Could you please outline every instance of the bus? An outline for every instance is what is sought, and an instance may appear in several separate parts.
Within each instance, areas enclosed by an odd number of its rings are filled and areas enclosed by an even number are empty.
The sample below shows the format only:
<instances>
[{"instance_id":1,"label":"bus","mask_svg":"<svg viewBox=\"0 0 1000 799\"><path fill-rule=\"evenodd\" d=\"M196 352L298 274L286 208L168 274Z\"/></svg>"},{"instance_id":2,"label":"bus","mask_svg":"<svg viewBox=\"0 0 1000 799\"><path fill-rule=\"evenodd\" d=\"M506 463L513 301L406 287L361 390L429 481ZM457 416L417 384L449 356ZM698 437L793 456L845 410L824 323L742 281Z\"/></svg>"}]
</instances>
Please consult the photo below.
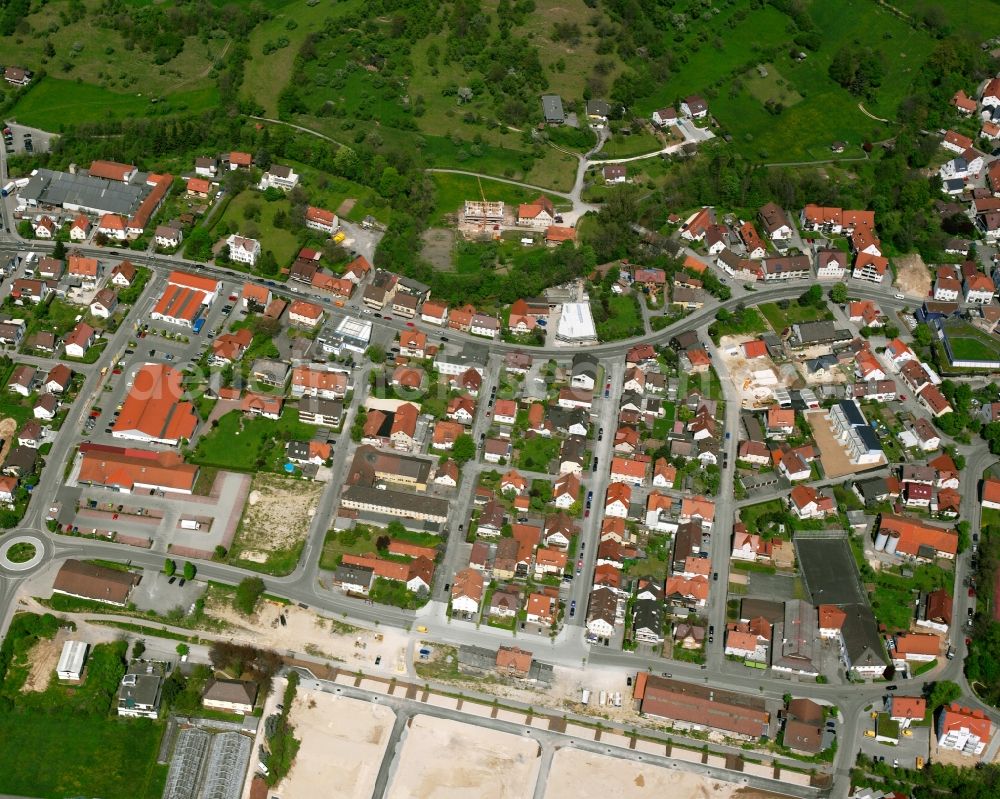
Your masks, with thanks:
<instances>
[{"instance_id":1,"label":"bus","mask_svg":"<svg viewBox=\"0 0 1000 799\"><path fill-rule=\"evenodd\" d=\"M200 317L194 322L193 327L193 332L199 335L205 323L205 317Z\"/></svg>"},{"instance_id":2,"label":"bus","mask_svg":"<svg viewBox=\"0 0 1000 799\"><path fill-rule=\"evenodd\" d=\"M0 194L4 197L8 196L15 190L16 186L15 181L10 181L0 190Z\"/></svg>"}]
</instances>

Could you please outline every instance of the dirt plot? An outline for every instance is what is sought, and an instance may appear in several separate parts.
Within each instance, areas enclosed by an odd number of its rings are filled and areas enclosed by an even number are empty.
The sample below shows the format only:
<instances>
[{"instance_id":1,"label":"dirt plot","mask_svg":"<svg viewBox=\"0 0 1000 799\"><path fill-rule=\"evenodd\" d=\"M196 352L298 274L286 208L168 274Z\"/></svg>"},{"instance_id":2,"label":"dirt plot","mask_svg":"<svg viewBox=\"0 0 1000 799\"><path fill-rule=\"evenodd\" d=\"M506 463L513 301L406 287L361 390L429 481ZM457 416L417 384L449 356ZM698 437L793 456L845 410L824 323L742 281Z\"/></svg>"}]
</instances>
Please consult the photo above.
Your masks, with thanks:
<instances>
[{"instance_id":1,"label":"dirt plot","mask_svg":"<svg viewBox=\"0 0 1000 799\"><path fill-rule=\"evenodd\" d=\"M356 198L347 198L339 205L336 212L339 217L346 217L353 209L357 202Z\"/></svg>"},{"instance_id":2,"label":"dirt plot","mask_svg":"<svg viewBox=\"0 0 1000 799\"><path fill-rule=\"evenodd\" d=\"M473 796L483 799L509 799L532 796L539 769L539 746L534 740L469 724L417 714L413 719L405 736L402 751L395 765L395 772L386 795L390 799L463 799Z\"/></svg>"},{"instance_id":3,"label":"dirt plot","mask_svg":"<svg viewBox=\"0 0 1000 799\"><path fill-rule=\"evenodd\" d=\"M57 666L64 642L69 639L69 633L61 628L52 639L40 639L31 650L28 658L30 665L29 672L23 687L24 692L42 692L47 689L53 674Z\"/></svg>"},{"instance_id":4,"label":"dirt plot","mask_svg":"<svg viewBox=\"0 0 1000 799\"><path fill-rule=\"evenodd\" d=\"M676 796L685 799L750 799L759 796L779 796L765 792L747 793L748 789L735 784L691 773L569 748L561 748L554 755L544 794L545 799L596 799L611 796L621 799L643 799L647 797Z\"/></svg>"},{"instance_id":5,"label":"dirt plot","mask_svg":"<svg viewBox=\"0 0 1000 799\"><path fill-rule=\"evenodd\" d=\"M879 468L885 465L886 461L884 455L879 463L858 465L851 463L844 448L836 439L830 426L830 422L825 419L825 411L815 411L806 414L806 418L813 432L817 447L820 452L820 458L826 478L835 478Z\"/></svg>"},{"instance_id":6,"label":"dirt plot","mask_svg":"<svg viewBox=\"0 0 1000 799\"><path fill-rule=\"evenodd\" d=\"M323 489L323 485L315 482L266 474L256 474L253 479L245 510L238 530L235 543L239 549L241 558L255 562L266 562L270 551L291 549L306 537L316 504Z\"/></svg>"},{"instance_id":7,"label":"dirt plot","mask_svg":"<svg viewBox=\"0 0 1000 799\"><path fill-rule=\"evenodd\" d=\"M275 787L274 794L289 799L310 799L321 796L335 796L344 799L367 799L371 796L384 753L392 730L395 714L389 707L323 692L302 690L301 686L289 714L301 746L291 770L285 779Z\"/></svg>"},{"instance_id":8,"label":"dirt plot","mask_svg":"<svg viewBox=\"0 0 1000 799\"><path fill-rule=\"evenodd\" d=\"M905 294L909 297L925 298L929 295L932 284L931 272L920 255L915 253L910 255L894 258L897 276L895 281L897 290Z\"/></svg>"},{"instance_id":9,"label":"dirt plot","mask_svg":"<svg viewBox=\"0 0 1000 799\"><path fill-rule=\"evenodd\" d=\"M0 457L6 457L10 450L10 445L13 437L18 428L18 424L16 420L10 417L0 420Z\"/></svg>"},{"instance_id":10,"label":"dirt plot","mask_svg":"<svg viewBox=\"0 0 1000 799\"><path fill-rule=\"evenodd\" d=\"M312 610L265 600L260 602L254 615L249 618L237 612L226 598L214 597L210 595L205 612L227 625L231 640L271 649L301 653L354 667L363 667L370 672L397 675L405 672L405 652L408 641L406 631L386 627L377 631L351 626L341 621L320 616ZM282 625L279 617L284 615L286 623ZM381 658L380 664L376 667L374 660Z\"/></svg>"},{"instance_id":11,"label":"dirt plot","mask_svg":"<svg viewBox=\"0 0 1000 799\"><path fill-rule=\"evenodd\" d=\"M454 244L454 231L446 228L430 228L422 234L423 244L421 255L439 271L453 271L452 252Z\"/></svg>"}]
</instances>

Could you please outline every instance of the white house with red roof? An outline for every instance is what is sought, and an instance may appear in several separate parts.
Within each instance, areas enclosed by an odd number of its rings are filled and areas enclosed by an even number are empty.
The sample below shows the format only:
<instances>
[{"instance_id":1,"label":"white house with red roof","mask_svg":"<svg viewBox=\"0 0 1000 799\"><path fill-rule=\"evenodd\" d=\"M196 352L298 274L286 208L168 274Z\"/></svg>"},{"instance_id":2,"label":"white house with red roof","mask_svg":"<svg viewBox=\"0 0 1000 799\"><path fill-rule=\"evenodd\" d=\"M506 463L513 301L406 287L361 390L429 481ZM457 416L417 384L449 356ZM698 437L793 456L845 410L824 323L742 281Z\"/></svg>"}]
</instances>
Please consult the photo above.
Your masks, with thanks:
<instances>
[{"instance_id":1,"label":"white house with red roof","mask_svg":"<svg viewBox=\"0 0 1000 799\"><path fill-rule=\"evenodd\" d=\"M323 309L317 304L301 300L296 300L289 306L288 313L288 318L291 323L302 327L313 328L317 326L321 321L323 317Z\"/></svg>"},{"instance_id":2,"label":"white house with red roof","mask_svg":"<svg viewBox=\"0 0 1000 799\"><path fill-rule=\"evenodd\" d=\"M73 241L85 241L89 235L91 227L90 219L85 214L78 214L75 218L70 228L70 239Z\"/></svg>"},{"instance_id":3,"label":"white house with red roof","mask_svg":"<svg viewBox=\"0 0 1000 799\"><path fill-rule=\"evenodd\" d=\"M97 233L113 240L124 241L127 237L127 232L128 228L126 220L122 216L115 214L104 214L101 218L98 225Z\"/></svg>"},{"instance_id":4,"label":"white house with red roof","mask_svg":"<svg viewBox=\"0 0 1000 799\"><path fill-rule=\"evenodd\" d=\"M974 756L982 754L992 737L992 727L989 717L979 710L952 703L940 712L936 728L938 748L960 752L965 755Z\"/></svg>"},{"instance_id":5,"label":"white house with red roof","mask_svg":"<svg viewBox=\"0 0 1000 799\"><path fill-rule=\"evenodd\" d=\"M254 267L261 252L261 247L259 241L235 234L231 234L226 241L230 259L238 263L244 263Z\"/></svg>"},{"instance_id":6,"label":"white house with red roof","mask_svg":"<svg viewBox=\"0 0 1000 799\"><path fill-rule=\"evenodd\" d=\"M308 206L305 215L305 223L307 228L326 233L332 235L337 229L339 225L339 221L337 217L333 212L313 206Z\"/></svg>"},{"instance_id":7,"label":"white house with red roof","mask_svg":"<svg viewBox=\"0 0 1000 799\"><path fill-rule=\"evenodd\" d=\"M531 203L520 204L518 208L517 225L538 228L547 228L555 222L555 214L552 202L546 197L541 195Z\"/></svg>"}]
</instances>

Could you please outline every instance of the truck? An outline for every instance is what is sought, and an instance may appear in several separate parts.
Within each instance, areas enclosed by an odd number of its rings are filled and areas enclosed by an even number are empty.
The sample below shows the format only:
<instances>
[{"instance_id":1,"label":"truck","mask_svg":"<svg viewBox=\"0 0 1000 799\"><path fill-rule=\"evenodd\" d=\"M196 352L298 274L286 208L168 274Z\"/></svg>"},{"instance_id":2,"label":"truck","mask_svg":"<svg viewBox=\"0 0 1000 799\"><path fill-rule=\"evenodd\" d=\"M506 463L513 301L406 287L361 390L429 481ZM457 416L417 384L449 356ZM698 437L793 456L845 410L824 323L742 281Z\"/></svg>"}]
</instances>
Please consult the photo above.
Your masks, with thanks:
<instances>
[{"instance_id":1,"label":"truck","mask_svg":"<svg viewBox=\"0 0 1000 799\"><path fill-rule=\"evenodd\" d=\"M201 530L201 524L199 521L191 519L180 519L180 528L187 530Z\"/></svg>"},{"instance_id":2,"label":"truck","mask_svg":"<svg viewBox=\"0 0 1000 799\"><path fill-rule=\"evenodd\" d=\"M10 181L0 190L0 194L4 197L8 196L15 190L16 186L15 181Z\"/></svg>"},{"instance_id":3,"label":"truck","mask_svg":"<svg viewBox=\"0 0 1000 799\"><path fill-rule=\"evenodd\" d=\"M205 317L201 317L194 321L193 328L194 334L199 334L203 328L205 323Z\"/></svg>"}]
</instances>

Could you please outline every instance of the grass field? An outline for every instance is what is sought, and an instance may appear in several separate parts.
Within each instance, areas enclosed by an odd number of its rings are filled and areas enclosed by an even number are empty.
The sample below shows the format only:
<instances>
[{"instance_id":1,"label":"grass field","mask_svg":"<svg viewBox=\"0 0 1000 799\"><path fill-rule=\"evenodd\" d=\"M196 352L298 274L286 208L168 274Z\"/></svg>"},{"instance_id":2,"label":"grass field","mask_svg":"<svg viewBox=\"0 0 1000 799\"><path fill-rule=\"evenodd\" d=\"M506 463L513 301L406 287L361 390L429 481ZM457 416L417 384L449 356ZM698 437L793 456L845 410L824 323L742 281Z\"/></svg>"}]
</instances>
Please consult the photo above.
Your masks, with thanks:
<instances>
[{"instance_id":1,"label":"grass field","mask_svg":"<svg viewBox=\"0 0 1000 799\"><path fill-rule=\"evenodd\" d=\"M245 420L241 412L233 411L221 417L218 425L200 439L191 457L191 462L239 471L250 472L262 470L258 465L263 460L263 468L277 471L284 462L284 452L283 441L287 438L310 441L315 431L314 426L299 422L297 409L286 408L280 420L273 420L260 417Z\"/></svg>"},{"instance_id":2,"label":"grass field","mask_svg":"<svg viewBox=\"0 0 1000 799\"><path fill-rule=\"evenodd\" d=\"M987 343L974 338L959 337L950 339L951 348L956 360L970 360L991 361L1000 360L1000 352L996 346L991 346Z\"/></svg>"},{"instance_id":3,"label":"grass field","mask_svg":"<svg viewBox=\"0 0 1000 799\"><path fill-rule=\"evenodd\" d=\"M796 104L802 100L802 96L790 85L773 64L765 64L766 76L762 76L756 68L749 71L744 78L744 82L749 93L762 104L771 101L782 103L786 108Z\"/></svg>"},{"instance_id":4,"label":"grass field","mask_svg":"<svg viewBox=\"0 0 1000 799\"><path fill-rule=\"evenodd\" d=\"M661 140L645 129L640 132L627 135L616 133L607 141L601 151L593 157L596 159L602 159L625 158L657 152L663 148Z\"/></svg>"},{"instance_id":5,"label":"grass field","mask_svg":"<svg viewBox=\"0 0 1000 799\"><path fill-rule=\"evenodd\" d=\"M30 33L18 32L2 39L6 63L22 65L36 71L43 69L53 76L105 87L115 91L141 92L147 96L162 96L182 90L187 91L204 88L214 83L209 74L215 61L229 45L229 39L209 37L205 43L195 36L187 37L180 53L162 65L156 65L152 52L145 52L139 47L127 47L123 36L113 29L99 26L94 15L102 0L83 0L80 13L61 2L31 4L34 10L26 18ZM46 40L52 43L56 55L49 58L44 54Z\"/></svg>"},{"instance_id":6,"label":"grass field","mask_svg":"<svg viewBox=\"0 0 1000 799\"><path fill-rule=\"evenodd\" d=\"M244 235L250 235L256 228L262 251L271 250L280 265L290 264L298 251L298 240L293 233L285 229L275 227L273 223L275 213L280 209L287 213L291 211L290 200L284 199L268 203L259 192L248 190L239 194L231 200L221 218L216 221L213 230L219 230L221 222L232 223ZM243 213L250 203L258 205L261 210L260 219L252 222L247 221Z\"/></svg>"},{"instance_id":7,"label":"grass field","mask_svg":"<svg viewBox=\"0 0 1000 799\"><path fill-rule=\"evenodd\" d=\"M739 513L740 519L750 533L757 533L762 531L762 524L765 531L770 528L771 523L766 520L770 517L774 518L784 515L787 510L780 500L776 499L753 505L740 508Z\"/></svg>"},{"instance_id":8,"label":"grass field","mask_svg":"<svg viewBox=\"0 0 1000 799\"><path fill-rule=\"evenodd\" d=\"M210 109L218 102L218 92L212 86L175 92L156 104L151 103L151 95L140 93L119 93L96 85L69 80L46 77L14 106L9 117L20 123L47 130L58 132L68 123L105 121L110 117L121 118L133 118L187 111L195 112Z\"/></svg>"},{"instance_id":9,"label":"grass field","mask_svg":"<svg viewBox=\"0 0 1000 799\"><path fill-rule=\"evenodd\" d=\"M296 162L290 163L301 176L302 185L307 188L311 204L330 210L336 213L341 203L348 199L356 200L351 210L342 217L354 222L360 222L369 214L384 224L389 222L390 208L387 202L372 189L349 180L321 172L307 165Z\"/></svg>"},{"instance_id":10,"label":"grass field","mask_svg":"<svg viewBox=\"0 0 1000 799\"><path fill-rule=\"evenodd\" d=\"M598 337L601 341L611 341L641 335L644 330L642 317L636 296L618 295L612 295L608 301L608 318L601 320L601 310L598 299L592 298L591 305Z\"/></svg>"},{"instance_id":11,"label":"grass field","mask_svg":"<svg viewBox=\"0 0 1000 799\"><path fill-rule=\"evenodd\" d=\"M779 333L792 324L833 319L831 312L825 308L818 308L810 306L800 306L793 301L786 310L781 309L777 303L766 303L759 306L758 310L765 318L775 332Z\"/></svg>"},{"instance_id":12,"label":"grass field","mask_svg":"<svg viewBox=\"0 0 1000 799\"><path fill-rule=\"evenodd\" d=\"M84 717L69 715L5 714L2 721L4 733L0 738L0 791L9 794L60 799L69 796L100 796L106 799L159 799L164 789L167 766L156 766L156 754L163 729L161 724L150 721Z\"/></svg>"}]
</instances>

